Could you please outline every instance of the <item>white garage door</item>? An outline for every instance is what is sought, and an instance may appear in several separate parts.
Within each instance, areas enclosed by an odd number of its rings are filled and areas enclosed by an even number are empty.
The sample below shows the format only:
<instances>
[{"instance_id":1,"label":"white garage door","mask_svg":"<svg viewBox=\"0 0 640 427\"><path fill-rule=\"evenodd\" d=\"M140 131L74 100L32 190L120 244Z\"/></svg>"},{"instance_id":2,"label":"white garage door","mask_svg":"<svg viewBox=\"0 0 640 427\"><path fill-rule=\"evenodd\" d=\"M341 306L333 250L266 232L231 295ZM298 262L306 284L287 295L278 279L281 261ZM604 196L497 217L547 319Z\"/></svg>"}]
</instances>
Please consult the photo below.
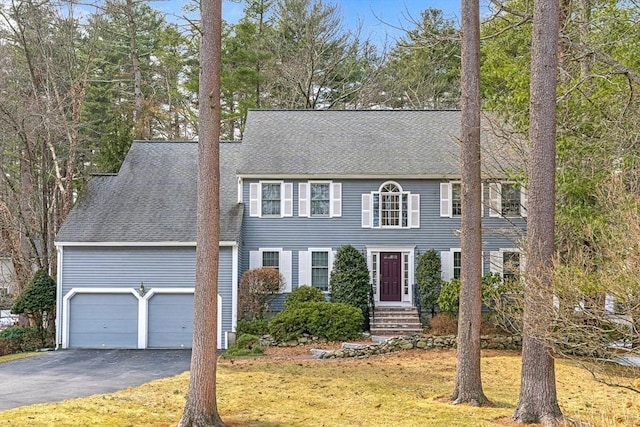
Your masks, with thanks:
<instances>
[{"instance_id":1,"label":"white garage door","mask_svg":"<svg viewBox=\"0 0 640 427\"><path fill-rule=\"evenodd\" d=\"M148 347L153 348L191 348L193 336L193 294L163 293L152 295L148 303Z\"/></svg>"},{"instance_id":2,"label":"white garage door","mask_svg":"<svg viewBox=\"0 0 640 427\"><path fill-rule=\"evenodd\" d=\"M133 294L88 294L78 293L71 298L69 308L70 313L69 324L69 346L87 348L137 348L138 340L138 300Z\"/></svg>"}]
</instances>

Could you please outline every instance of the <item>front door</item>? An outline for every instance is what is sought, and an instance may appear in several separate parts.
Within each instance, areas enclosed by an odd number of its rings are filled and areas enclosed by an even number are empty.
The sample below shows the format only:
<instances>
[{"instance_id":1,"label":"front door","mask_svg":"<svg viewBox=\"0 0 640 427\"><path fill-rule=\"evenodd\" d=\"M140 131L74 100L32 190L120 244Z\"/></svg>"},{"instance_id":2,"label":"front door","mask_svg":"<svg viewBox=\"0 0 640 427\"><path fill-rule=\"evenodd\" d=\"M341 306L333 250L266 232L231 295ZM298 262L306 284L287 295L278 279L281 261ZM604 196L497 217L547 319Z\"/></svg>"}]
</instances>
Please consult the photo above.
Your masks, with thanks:
<instances>
[{"instance_id":1,"label":"front door","mask_svg":"<svg viewBox=\"0 0 640 427\"><path fill-rule=\"evenodd\" d=\"M395 302L400 302L402 299L402 282L401 278L402 274L401 253L391 252L385 252L380 254L381 261L380 272L381 270L380 287L380 301Z\"/></svg>"}]
</instances>

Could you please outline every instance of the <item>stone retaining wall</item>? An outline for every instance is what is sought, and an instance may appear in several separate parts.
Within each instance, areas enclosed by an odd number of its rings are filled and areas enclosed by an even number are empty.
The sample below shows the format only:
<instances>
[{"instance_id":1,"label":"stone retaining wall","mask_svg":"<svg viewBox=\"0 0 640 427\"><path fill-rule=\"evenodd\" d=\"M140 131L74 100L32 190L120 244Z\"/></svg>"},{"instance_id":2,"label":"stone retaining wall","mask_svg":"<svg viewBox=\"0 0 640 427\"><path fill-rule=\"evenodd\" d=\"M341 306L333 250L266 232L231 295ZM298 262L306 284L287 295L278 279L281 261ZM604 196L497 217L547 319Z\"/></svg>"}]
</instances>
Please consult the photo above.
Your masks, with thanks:
<instances>
[{"instance_id":1,"label":"stone retaining wall","mask_svg":"<svg viewBox=\"0 0 640 427\"><path fill-rule=\"evenodd\" d=\"M456 335L440 336L433 336L415 335L417 336L394 337L380 343L360 344L343 343L342 348L337 350L311 350L317 357L323 358L368 357L368 356L412 349L451 349L456 347ZM520 337L496 335L498 336L481 336L481 349L509 350L521 350L522 341ZM289 346L310 345L321 342L326 342L326 339L305 336L293 341L282 343L276 343L269 336L261 337L261 344L266 345Z\"/></svg>"}]
</instances>

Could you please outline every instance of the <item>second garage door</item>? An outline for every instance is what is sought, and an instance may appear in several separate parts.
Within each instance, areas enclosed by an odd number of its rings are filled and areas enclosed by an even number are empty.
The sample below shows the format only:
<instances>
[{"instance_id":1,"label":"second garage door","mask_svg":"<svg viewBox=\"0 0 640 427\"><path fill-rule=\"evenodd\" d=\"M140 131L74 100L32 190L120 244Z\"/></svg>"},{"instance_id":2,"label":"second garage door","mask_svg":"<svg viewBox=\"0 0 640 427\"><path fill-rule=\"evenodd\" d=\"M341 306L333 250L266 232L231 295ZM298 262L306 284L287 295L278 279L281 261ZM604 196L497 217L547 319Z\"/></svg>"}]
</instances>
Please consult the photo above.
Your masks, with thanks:
<instances>
[{"instance_id":1,"label":"second garage door","mask_svg":"<svg viewBox=\"0 0 640 427\"><path fill-rule=\"evenodd\" d=\"M193 294L168 294L155 294L149 299L148 306L148 341L147 346L153 348L191 348L193 335Z\"/></svg>"}]
</instances>

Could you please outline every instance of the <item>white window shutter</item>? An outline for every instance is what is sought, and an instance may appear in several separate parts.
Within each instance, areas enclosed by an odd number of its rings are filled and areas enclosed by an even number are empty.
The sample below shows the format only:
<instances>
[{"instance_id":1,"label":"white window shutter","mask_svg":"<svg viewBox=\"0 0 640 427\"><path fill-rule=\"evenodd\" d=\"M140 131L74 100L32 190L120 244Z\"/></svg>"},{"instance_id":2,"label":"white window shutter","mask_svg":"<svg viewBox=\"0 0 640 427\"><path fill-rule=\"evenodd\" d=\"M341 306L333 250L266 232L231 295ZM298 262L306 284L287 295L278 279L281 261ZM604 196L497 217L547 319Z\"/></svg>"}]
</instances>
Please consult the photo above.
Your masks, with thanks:
<instances>
[{"instance_id":1,"label":"white window shutter","mask_svg":"<svg viewBox=\"0 0 640 427\"><path fill-rule=\"evenodd\" d=\"M280 262L279 269L284 279L285 285L283 290L284 294L292 291L292 251L281 251L280 256Z\"/></svg>"},{"instance_id":2,"label":"white window shutter","mask_svg":"<svg viewBox=\"0 0 640 427\"><path fill-rule=\"evenodd\" d=\"M249 194L250 201L250 216L255 217L260 216L260 206L261 202L260 197L260 187L261 187L259 183L250 183L250 196Z\"/></svg>"},{"instance_id":3,"label":"white window shutter","mask_svg":"<svg viewBox=\"0 0 640 427\"><path fill-rule=\"evenodd\" d=\"M420 228L420 194L410 194L409 197L409 228Z\"/></svg>"},{"instance_id":4,"label":"white window shutter","mask_svg":"<svg viewBox=\"0 0 640 427\"><path fill-rule=\"evenodd\" d=\"M489 183L489 197L490 217L501 217L501 211L502 213L501 204L501 183Z\"/></svg>"},{"instance_id":5,"label":"white window shutter","mask_svg":"<svg viewBox=\"0 0 640 427\"><path fill-rule=\"evenodd\" d=\"M481 201L480 205L481 213L481 217L484 217L484 206L485 208L484 201L484 185L481 181L480 185L481 193L480 191L481 197Z\"/></svg>"},{"instance_id":6,"label":"white window shutter","mask_svg":"<svg viewBox=\"0 0 640 427\"><path fill-rule=\"evenodd\" d=\"M526 187L522 186L520 186L520 196L521 200L520 213L522 217L527 217L527 203L528 205L527 192Z\"/></svg>"},{"instance_id":7,"label":"white window shutter","mask_svg":"<svg viewBox=\"0 0 640 427\"><path fill-rule=\"evenodd\" d=\"M362 228L372 228L372 196L369 192L369 194L362 194Z\"/></svg>"},{"instance_id":8,"label":"white window shutter","mask_svg":"<svg viewBox=\"0 0 640 427\"><path fill-rule=\"evenodd\" d=\"M328 266L329 276L333 269L333 264L338 251L335 250L330 250L328 254Z\"/></svg>"},{"instance_id":9,"label":"white window shutter","mask_svg":"<svg viewBox=\"0 0 640 427\"><path fill-rule=\"evenodd\" d=\"M523 252L519 252L519 268L521 277L524 277L526 264L526 257L524 253Z\"/></svg>"},{"instance_id":10,"label":"white window shutter","mask_svg":"<svg viewBox=\"0 0 640 427\"><path fill-rule=\"evenodd\" d=\"M490 254L490 272L493 273L497 273L501 275L502 277L503 263L503 256L501 251L491 251Z\"/></svg>"},{"instance_id":11,"label":"white window shutter","mask_svg":"<svg viewBox=\"0 0 640 427\"><path fill-rule=\"evenodd\" d=\"M293 216L293 183L282 183L282 217L289 217Z\"/></svg>"},{"instance_id":12,"label":"white window shutter","mask_svg":"<svg viewBox=\"0 0 640 427\"><path fill-rule=\"evenodd\" d=\"M249 264L249 269L253 269L262 267L261 251L250 251Z\"/></svg>"},{"instance_id":13,"label":"white window shutter","mask_svg":"<svg viewBox=\"0 0 640 427\"><path fill-rule=\"evenodd\" d=\"M342 199L341 183L332 183L330 186L330 217L341 217Z\"/></svg>"},{"instance_id":14,"label":"white window shutter","mask_svg":"<svg viewBox=\"0 0 640 427\"><path fill-rule=\"evenodd\" d=\"M451 217L451 210L452 212L451 205L452 200L451 197L451 183L440 183L440 217Z\"/></svg>"},{"instance_id":15,"label":"white window shutter","mask_svg":"<svg viewBox=\"0 0 640 427\"><path fill-rule=\"evenodd\" d=\"M310 253L307 251L298 251L298 265L299 269L298 274L298 287L305 285L311 285L309 263L310 265Z\"/></svg>"},{"instance_id":16,"label":"white window shutter","mask_svg":"<svg viewBox=\"0 0 640 427\"><path fill-rule=\"evenodd\" d=\"M441 276L443 281L450 281L453 277L453 252L449 251L440 251L441 265Z\"/></svg>"},{"instance_id":17,"label":"white window shutter","mask_svg":"<svg viewBox=\"0 0 640 427\"><path fill-rule=\"evenodd\" d=\"M298 217L309 217L309 208L310 204L309 199L310 199L309 192L310 187L308 183L299 183L299 192L298 196L299 202L299 208Z\"/></svg>"}]
</instances>

